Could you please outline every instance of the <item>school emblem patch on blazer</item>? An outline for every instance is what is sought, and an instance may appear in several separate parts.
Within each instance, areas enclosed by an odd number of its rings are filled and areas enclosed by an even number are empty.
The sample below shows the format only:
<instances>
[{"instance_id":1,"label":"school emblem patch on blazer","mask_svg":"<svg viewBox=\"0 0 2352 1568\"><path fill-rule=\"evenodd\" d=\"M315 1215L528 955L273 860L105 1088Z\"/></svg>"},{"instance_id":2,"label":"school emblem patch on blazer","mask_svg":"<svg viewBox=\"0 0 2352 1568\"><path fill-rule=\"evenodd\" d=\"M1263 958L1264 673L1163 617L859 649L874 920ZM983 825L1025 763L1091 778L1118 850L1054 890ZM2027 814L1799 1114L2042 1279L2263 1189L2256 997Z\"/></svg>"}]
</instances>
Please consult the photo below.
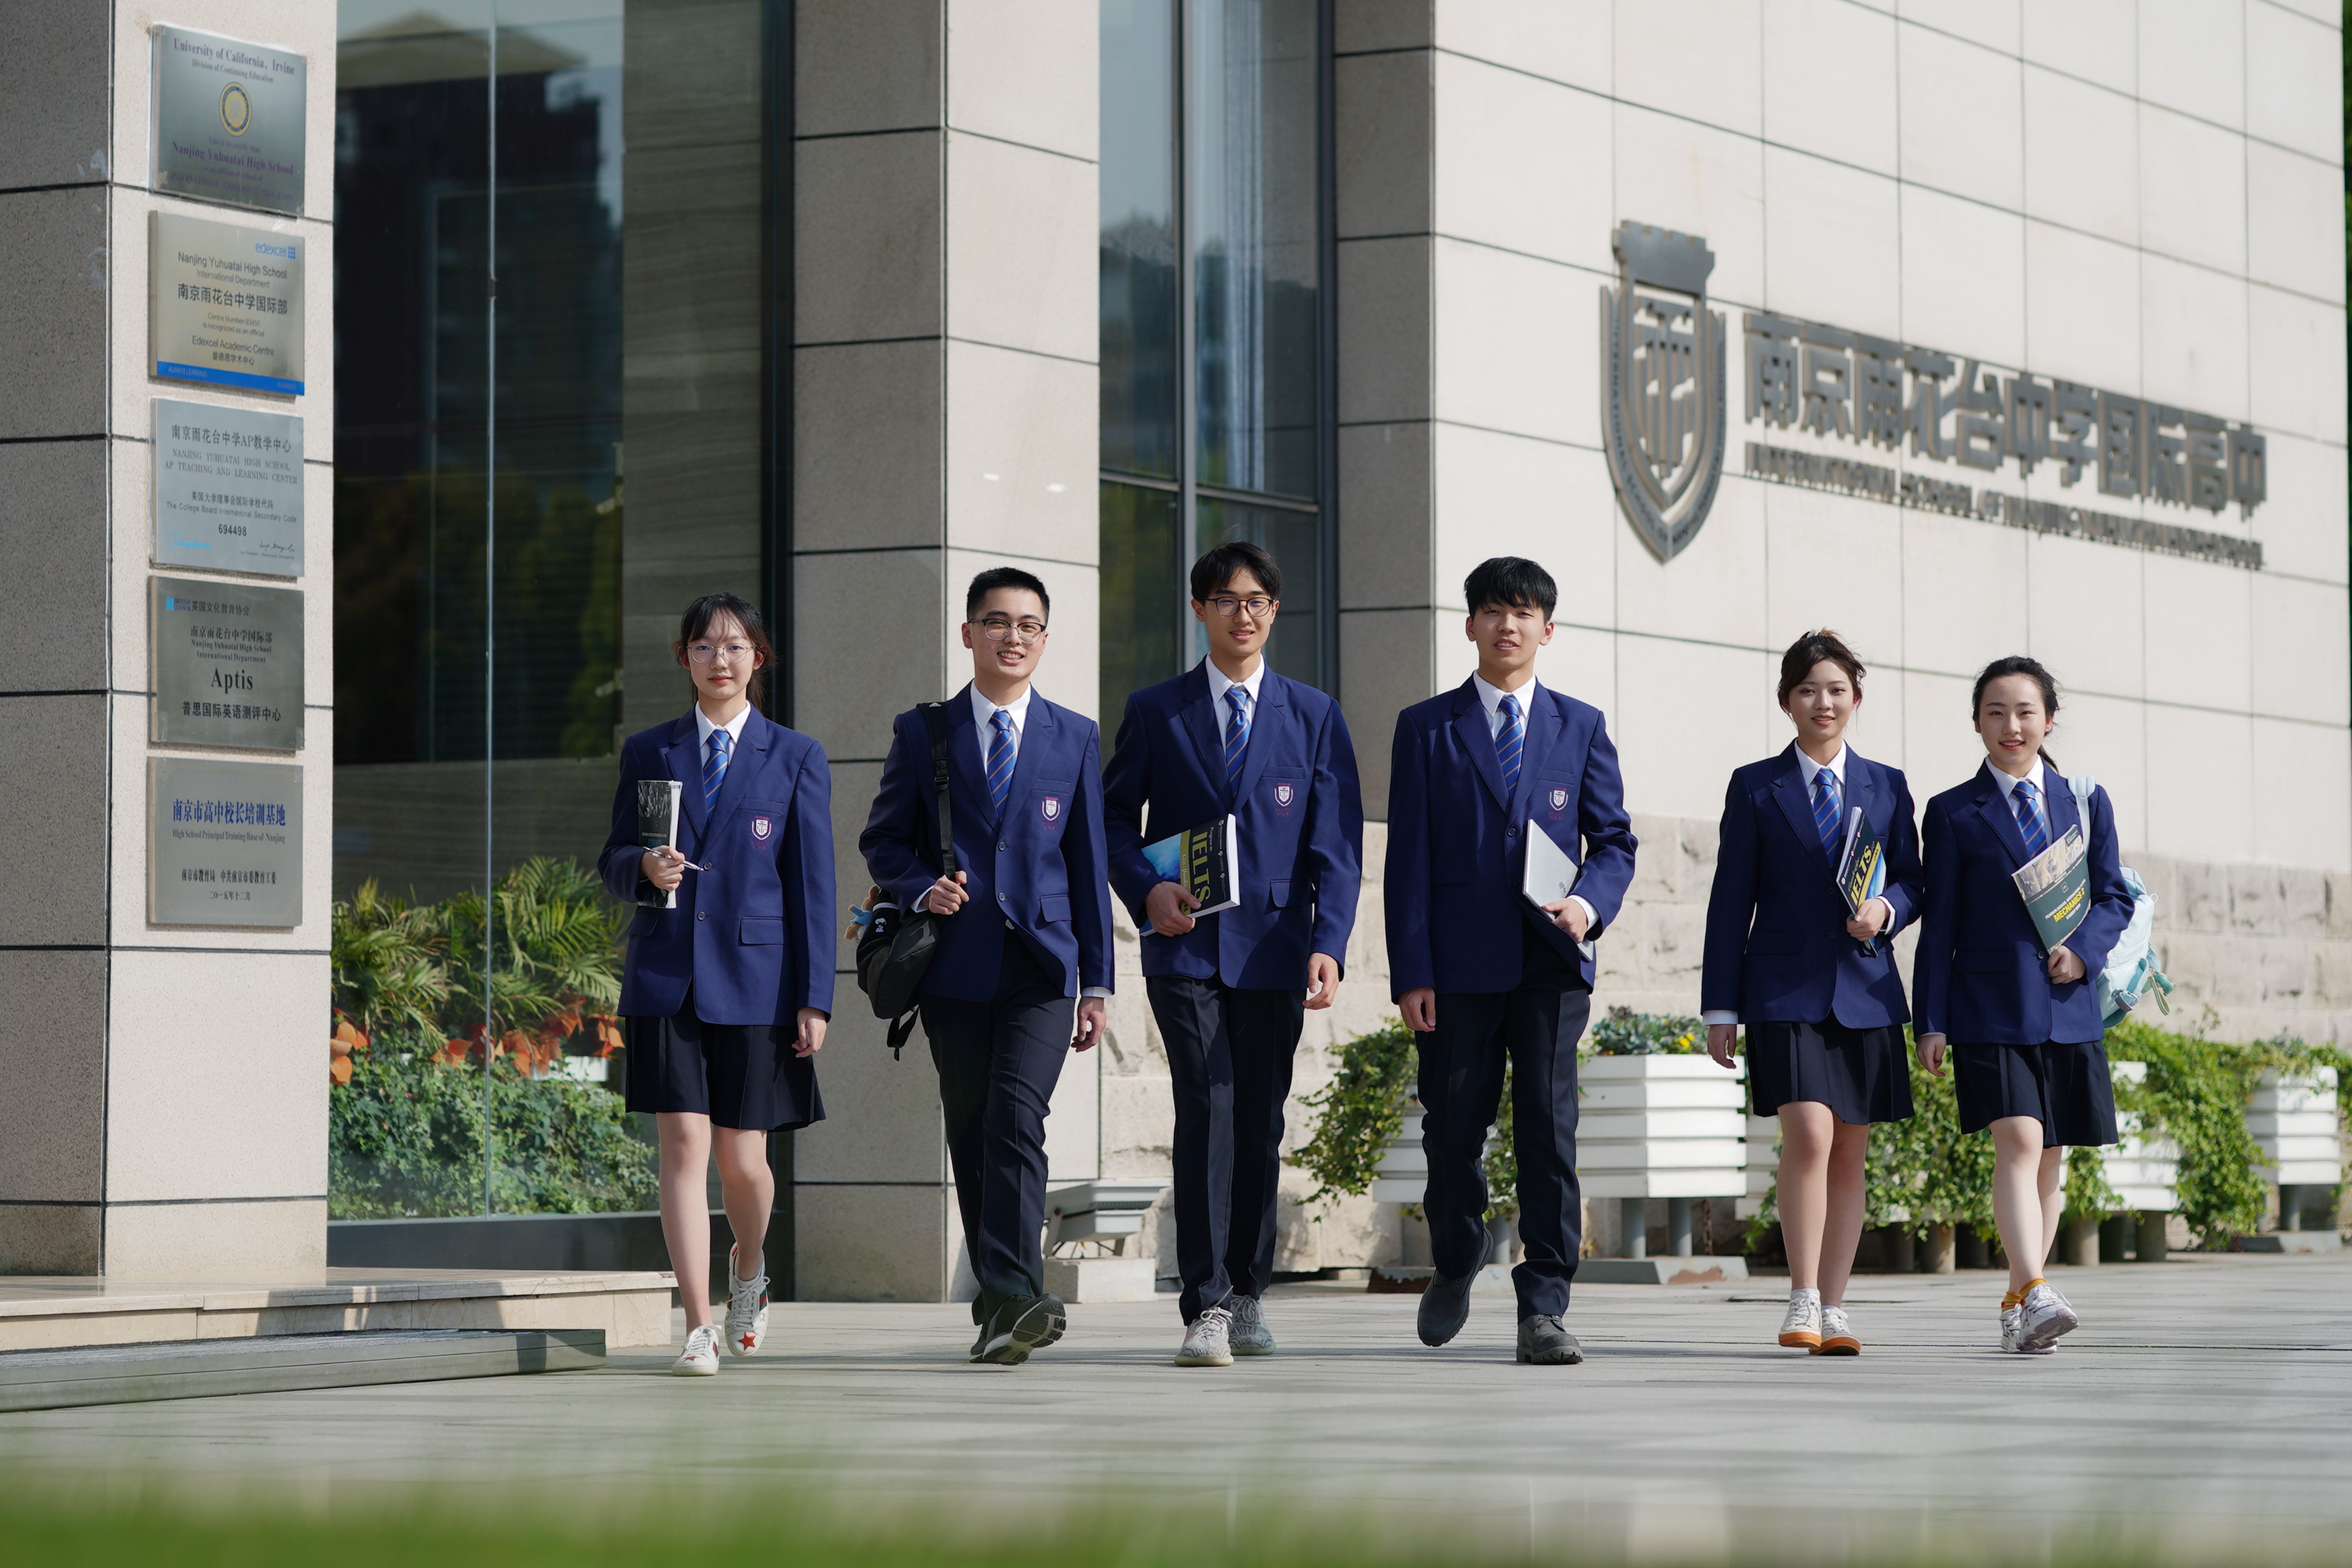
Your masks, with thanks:
<instances>
[{"instance_id":1,"label":"school emblem patch on blazer","mask_svg":"<svg viewBox=\"0 0 2352 1568\"><path fill-rule=\"evenodd\" d=\"M1719 485L1727 439L1725 317L1706 309L1706 284L1715 258L1702 238L1627 221L1612 241L1620 264L1621 287L1601 289L1603 446L1617 494L1629 519L1661 562L1670 560L1689 543L1703 524Z\"/></svg>"},{"instance_id":2,"label":"school emblem patch on blazer","mask_svg":"<svg viewBox=\"0 0 2352 1568\"><path fill-rule=\"evenodd\" d=\"M1568 800L1568 790L1563 787L1555 787L1549 791L1549 804L1554 816L1563 812Z\"/></svg>"},{"instance_id":3,"label":"school emblem patch on blazer","mask_svg":"<svg viewBox=\"0 0 2352 1568\"><path fill-rule=\"evenodd\" d=\"M1286 783L1277 783L1274 790L1274 797L1278 807L1287 809L1293 802L1295 792L1293 784Z\"/></svg>"},{"instance_id":4,"label":"school emblem patch on blazer","mask_svg":"<svg viewBox=\"0 0 2352 1568\"><path fill-rule=\"evenodd\" d=\"M1041 810L1044 820L1049 823L1057 820L1061 811L1061 803L1057 796L1046 796L1042 803Z\"/></svg>"},{"instance_id":5,"label":"school emblem patch on blazer","mask_svg":"<svg viewBox=\"0 0 2352 1568\"><path fill-rule=\"evenodd\" d=\"M772 819L765 816L754 816L751 820L751 828L755 839L763 842L769 838L772 830Z\"/></svg>"}]
</instances>

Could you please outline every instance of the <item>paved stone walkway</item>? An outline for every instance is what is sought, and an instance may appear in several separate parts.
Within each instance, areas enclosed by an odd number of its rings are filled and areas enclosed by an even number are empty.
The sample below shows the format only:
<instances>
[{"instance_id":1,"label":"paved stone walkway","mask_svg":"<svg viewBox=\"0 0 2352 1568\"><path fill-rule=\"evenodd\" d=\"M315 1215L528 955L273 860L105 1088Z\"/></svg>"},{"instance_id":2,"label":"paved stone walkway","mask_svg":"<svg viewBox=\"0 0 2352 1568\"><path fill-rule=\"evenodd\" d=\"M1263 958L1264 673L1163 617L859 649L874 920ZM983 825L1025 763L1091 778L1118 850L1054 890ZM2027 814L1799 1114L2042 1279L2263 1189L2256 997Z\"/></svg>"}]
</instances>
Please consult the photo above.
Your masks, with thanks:
<instances>
[{"instance_id":1,"label":"paved stone walkway","mask_svg":"<svg viewBox=\"0 0 2352 1568\"><path fill-rule=\"evenodd\" d=\"M1580 1287L1570 1317L1591 1359L1567 1370L1515 1366L1508 1297L1479 1295L1465 1336L1440 1352L1413 1340L1414 1300L1325 1285L1277 1288L1267 1305L1282 1353L1223 1371L1181 1371L1167 1364L1179 1335L1172 1301L1076 1308L1069 1338L1018 1371L968 1365L969 1318L959 1306L784 1304L774 1310L774 1352L700 1381L660 1377L667 1356L625 1352L600 1373L221 1399L0 1416L0 1468L163 1472L205 1488L245 1483L319 1490L404 1479L607 1500L646 1482L699 1483L740 1498L791 1488L873 1509L975 1496L998 1508L1122 1506L1129 1499L1224 1510L1391 1510L1400 1522L1506 1551L1708 1559L1730 1550L1977 1542L1990 1531L2030 1552L2085 1539L2221 1556L2343 1540L2352 1514L2352 1258L2193 1258L2055 1273L2086 1323L2049 1359L1994 1353L1998 1275L1864 1277L1849 1297L1865 1355L1813 1359L1773 1346L1781 1298L1777 1280L1719 1288Z\"/></svg>"}]
</instances>

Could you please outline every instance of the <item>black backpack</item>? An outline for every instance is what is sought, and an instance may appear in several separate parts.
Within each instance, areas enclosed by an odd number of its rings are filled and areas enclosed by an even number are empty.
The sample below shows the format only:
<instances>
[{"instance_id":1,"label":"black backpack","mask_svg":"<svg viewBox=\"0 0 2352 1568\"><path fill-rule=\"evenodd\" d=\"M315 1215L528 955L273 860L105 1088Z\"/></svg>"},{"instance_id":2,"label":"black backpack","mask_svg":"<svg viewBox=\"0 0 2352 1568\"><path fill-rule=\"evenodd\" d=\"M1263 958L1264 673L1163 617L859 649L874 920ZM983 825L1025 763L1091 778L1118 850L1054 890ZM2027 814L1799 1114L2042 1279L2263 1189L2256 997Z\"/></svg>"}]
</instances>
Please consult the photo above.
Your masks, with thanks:
<instances>
[{"instance_id":1,"label":"black backpack","mask_svg":"<svg viewBox=\"0 0 2352 1568\"><path fill-rule=\"evenodd\" d=\"M923 909L903 911L887 900L876 906L856 950L858 987L866 994L876 1016L890 1023L886 1042L898 1058L919 1017L917 989L936 952L941 918ZM919 706L929 738L942 876L952 879L956 872L949 786L949 739L943 702Z\"/></svg>"}]
</instances>

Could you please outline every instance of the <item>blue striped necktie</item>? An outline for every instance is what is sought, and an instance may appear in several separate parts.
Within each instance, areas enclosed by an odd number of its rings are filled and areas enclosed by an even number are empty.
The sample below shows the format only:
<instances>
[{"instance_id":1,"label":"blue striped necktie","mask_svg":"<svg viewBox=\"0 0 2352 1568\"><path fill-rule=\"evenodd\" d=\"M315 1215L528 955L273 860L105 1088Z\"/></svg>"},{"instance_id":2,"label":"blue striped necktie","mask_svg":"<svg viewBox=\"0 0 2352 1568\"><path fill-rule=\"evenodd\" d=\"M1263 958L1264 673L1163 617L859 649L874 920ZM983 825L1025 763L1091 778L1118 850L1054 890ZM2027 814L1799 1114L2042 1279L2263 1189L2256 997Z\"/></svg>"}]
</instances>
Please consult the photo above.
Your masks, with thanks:
<instances>
[{"instance_id":1,"label":"blue striped necktie","mask_svg":"<svg viewBox=\"0 0 2352 1568\"><path fill-rule=\"evenodd\" d=\"M2026 848L2029 860L2049 848L2049 836L2037 804L2035 787L2030 780L2021 780L2013 786L2011 801Z\"/></svg>"},{"instance_id":2,"label":"blue striped necktie","mask_svg":"<svg viewBox=\"0 0 2352 1568\"><path fill-rule=\"evenodd\" d=\"M1817 829L1824 847L1834 860L1841 849L1843 812L1837 775L1824 767L1815 773L1815 793L1812 808Z\"/></svg>"},{"instance_id":3,"label":"blue striped necktie","mask_svg":"<svg viewBox=\"0 0 2352 1568\"><path fill-rule=\"evenodd\" d=\"M1505 694L1499 703L1501 724L1496 734L1496 755L1503 780L1504 795L1507 800L1515 800L1524 748L1524 727L1520 709L1515 695Z\"/></svg>"},{"instance_id":4,"label":"blue striped necktie","mask_svg":"<svg viewBox=\"0 0 2352 1568\"><path fill-rule=\"evenodd\" d=\"M992 733L987 759L987 782L996 817L1002 819L1010 793L1016 759L1011 714L1005 710L998 708L992 716Z\"/></svg>"},{"instance_id":5,"label":"blue striped necktie","mask_svg":"<svg viewBox=\"0 0 2352 1568\"><path fill-rule=\"evenodd\" d=\"M1249 738L1248 693L1243 687L1229 687L1225 694L1231 711L1223 740L1223 757L1229 790L1237 795L1245 759Z\"/></svg>"},{"instance_id":6,"label":"blue striped necktie","mask_svg":"<svg viewBox=\"0 0 2352 1568\"><path fill-rule=\"evenodd\" d=\"M732 737L726 729L714 729L709 736L702 776L707 813L713 809L728 766Z\"/></svg>"}]
</instances>

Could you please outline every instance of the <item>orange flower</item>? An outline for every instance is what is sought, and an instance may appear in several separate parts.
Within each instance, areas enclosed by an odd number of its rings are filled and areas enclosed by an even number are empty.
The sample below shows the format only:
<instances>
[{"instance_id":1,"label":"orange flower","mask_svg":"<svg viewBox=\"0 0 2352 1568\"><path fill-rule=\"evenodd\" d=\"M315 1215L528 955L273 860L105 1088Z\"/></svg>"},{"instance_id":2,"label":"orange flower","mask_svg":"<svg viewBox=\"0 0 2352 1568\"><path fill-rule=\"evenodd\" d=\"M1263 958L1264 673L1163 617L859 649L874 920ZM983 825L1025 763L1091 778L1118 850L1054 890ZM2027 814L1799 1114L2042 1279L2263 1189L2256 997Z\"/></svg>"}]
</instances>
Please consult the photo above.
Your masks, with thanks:
<instances>
[{"instance_id":1,"label":"orange flower","mask_svg":"<svg viewBox=\"0 0 2352 1568\"><path fill-rule=\"evenodd\" d=\"M331 1060L330 1073L331 1085L346 1085L352 1079L353 1069L352 1065L347 1055L338 1055Z\"/></svg>"}]
</instances>

